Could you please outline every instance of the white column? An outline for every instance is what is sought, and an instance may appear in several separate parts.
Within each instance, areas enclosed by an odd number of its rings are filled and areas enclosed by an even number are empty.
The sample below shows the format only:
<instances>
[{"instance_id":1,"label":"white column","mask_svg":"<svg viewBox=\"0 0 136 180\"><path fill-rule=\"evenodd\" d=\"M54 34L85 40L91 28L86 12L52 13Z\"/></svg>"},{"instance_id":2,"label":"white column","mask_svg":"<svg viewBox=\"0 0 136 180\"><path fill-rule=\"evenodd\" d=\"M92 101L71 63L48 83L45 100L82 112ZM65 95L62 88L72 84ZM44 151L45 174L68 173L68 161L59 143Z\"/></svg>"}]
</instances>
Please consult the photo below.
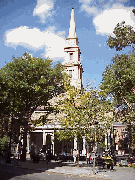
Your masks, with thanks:
<instances>
[{"instance_id":1,"label":"white column","mask_svg":"<svg viewBox=\"0 0 136 180\"><path fill-rule=\"evenodd\" d=\"M54 154L54 131L53 134L51 136L52 150L53 156Z\"/></svg>"},{"instance_id":2,"label":"white column","mask_svg":"<svg viewBox=\"0 0 136 180\"><path fill-rule=\"evenodd\" d=\"M74 149L77 150L77 139L78 138L74 137Z\"/></svg>"},{"instance_id":3,"label":"white column","mask_svg":"<svg viewBox=\"0 0 136 180\"><path fill-rule=\"evenodd\" d=\"M30 147L30 134L27 134L27 153L29 153Z\"/></svg>"},{"instance_id":4,"label":"white column","mask_svg":"<svg viewBox=\"0 0 136 180\"><path fill-rule=\"evenodd\" d=\"M46 145L46 135L44 130L43 133L43 145Z\"/></svg>"},{"instance_id":5,"label":"white column","mask_svg":"<svg viewBox=\"0 0 136 180\"><path fill-rule=\"evenodd\" d=\"M105 135L105 143L106 149L104 150L107 150L107 145L109 144L107 142L108 138L106 133Z\"/></svg>"},{"instance_id":6,"label":"white column","mask_svg":"<svg viewBox=\"0 0 136 180\"><path fill-rule=\"evenodd\" d=\"M110 147L110 142L111 144L110 139L110 132L108 132L108 147Z\"/></svg>"},{"instance_id":7,"label":"white column","mask_svg":"<svg viewBox=\"0 0 136 180\"><path fill-rule=\"evenodd\" d=\"M86 139L85 141L85 136L81 137L83 138L83 146L82 155L85 156L86 156L86 152L85 143Z\"/></svg>"},{"instance_id":8,"label":"white column","mask_svg":"<svg viewBox=\"0 0 136 180\"><path fill-rule=\"evenodd\" d=\"M19 146L21 146L19 144L21 140L21 133L19 136L19 143L17 144L16 153L18 153L20 148Z\"/></svg>"}]
</instances>

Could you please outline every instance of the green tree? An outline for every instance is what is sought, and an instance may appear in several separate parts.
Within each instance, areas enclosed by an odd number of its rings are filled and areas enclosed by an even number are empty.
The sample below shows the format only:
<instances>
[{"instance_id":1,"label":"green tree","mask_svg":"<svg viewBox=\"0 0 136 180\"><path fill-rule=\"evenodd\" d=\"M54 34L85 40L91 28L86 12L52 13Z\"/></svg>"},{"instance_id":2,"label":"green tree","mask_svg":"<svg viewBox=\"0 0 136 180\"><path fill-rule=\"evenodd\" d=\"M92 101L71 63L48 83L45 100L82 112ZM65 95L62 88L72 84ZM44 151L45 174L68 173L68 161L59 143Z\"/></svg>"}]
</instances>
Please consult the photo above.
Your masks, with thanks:
<instances>
[{"instance_id":1,"label":"green tree","mask_svg":"<svg viewBox=\"0 0 136 180\"><path fill-rule=\"evenodd\" d=\"M5 86L7 95L3 94L1 96L2 100L3 98L3 103L0 105L5 104L7 107L8 111L10 115L10 132L12 132L12 136L17 135L16 130L19 134L19 130L21 126L24 129L23 136L24 141L23 145L23 154L24 160L26 157L26 139L27 132L29 129L29 124L31 117L31 115L38 106L42 105L47 106L48 104L48 100L54 96L55 94L59 94L62 91L63 87L63 83L61 83L63 78L62 72L62 68L60 63L57 63L53 68L52 65L52 60L46 59L44 60L40 58L31 57L28 53L24 53L23 57L15 58L13 58L12 62L9 63L4 66L0 71L2 75L2 82ZM6 101L4 100L6 97ZM4 89L3 92L5 92Z\"/></svg>"},{"instance_id":2,"label":"green tree","mask_svg":"<svg viewBox=\"0 0 136 180\"><path fill-rule=\"evenodd\" d=\"M0 153L3 153L4 151L4 153L8 150L9 138L10 137L4 136L2 137L0 137Z\"/></svg>"},{"instance_id":3,"label":"green tree","mask_svg":"<svg viewBox=\"0 0 136 180\"><path fill-rule=\"evenodd\" d=\"M113 56L112 64L108 65L103 73L103 79L100 87L103 92L104 93L108 96L110 96L115 99L114 100L117 105L120 105L124 103L126 104L126 101L131 104L134 103L135 97L135 96L132 90L135 84L135 57L134 53L131 52L129 55L123 54L119 55L117 54L114 58Z\"/></svg>"},{"instance_id":4,"label":"green tree","mask_svg":"<svg viewBox=\"0 0 136 180\"><path fill-rule=\"evenodd\" d=\"M133 91L133 88L135 88L135 54L134 50L135 40L135 34L134 30L131 26L125 25L124 21L116 26L113 32L115 36L113 37L110 36L107 42L110 48L116 48L117 51L120 51L130 45L131 49L131 50L125 54L121 53L122 54L116 54L114 58L113 56L112 63L108 65L103 73L103 78L101 84L100 83L101 95L103 95L109 97L111 97L115 107L116 107L115 120L118 121L128 124L128 130L134 129L135 123L135 114L133 104L134 106L135 100L135 95ZM134 144L134 133L132 133L130 138L133 142Z\"/></svg>"},{"instance_id":5,"label":"green tree","mask_svg":"<svg viewBox=\"0 0 136 180\"><path fill-rule=\"evenodd\" d=\"M69 86L67 90L67 93L60 95L60 100L58 103L58 108L62 115L60 118L60 123L64 130L58 132L59 138L61 140L69 139L73 139L75 137L80 140L83 135L86 139L86 140L90 142L90 141L95 142L95 139L98 143L103 141L103 136L110 127L112 123L112 116L108 116L107 111L108 113L111 109L111 102L100 98L98 94L98 90L96 89L92 89L92 88L87 91L85 91L81 92L81 91ZM95 136L96 133L96 138ZM78 149L79 151L79 146Z\"/></svg>"},{"instance_id":6,"label":"green tree","mask_svg":"<svg viewBox=\"0 0 136 180\"><path fill-rule=\"evenodd\" d=\"M125 25L124 21L116 26L113 32L115 36L114 38L110 36L107 42L110 48L116 48L117 52L128 46L132 46L132 50L128 53L119 55L120 54L115 55L115 57L113 57L112 63L106 67L105 71L103 73L103 78L101 83L100 88L105 95L110 96L114 99L115 104L118 106L122 105L123 103L127 105L133 107L131 106L135 101L135 96L132 90L132 89L135 85L135 55L134 51L135 37L135 33L132 27L130 26Z\"/></svg>"},{"instance_id":7,"label":"green tree","mask_svg":"<svg viewBox=\"0 0 136 180\"><path fill-rule=\"evenodd\" d=\"M0 69L0 137L2 138L6 135L8 135L9 120L10 114L8 106L9 104L9 96L7 84L4 80L4 74Z\"/></svg>"},{"instance_id":8,"label":"green tree","mask_svg":"<svg viewBox=\"0 0 136 180\"><path fill-rule=\"evenodd\" d=\"M135 43L135 32L132 26L126 25L125 26L125 21L124 21L120 23L118 23L113 32L114 33L114 37L110 36L107 42L107 43L111 49L114 48L116 48L116 51L120 51L121 50L127 46L129 46L133 47Z\"/></svg>"}]
</instances>

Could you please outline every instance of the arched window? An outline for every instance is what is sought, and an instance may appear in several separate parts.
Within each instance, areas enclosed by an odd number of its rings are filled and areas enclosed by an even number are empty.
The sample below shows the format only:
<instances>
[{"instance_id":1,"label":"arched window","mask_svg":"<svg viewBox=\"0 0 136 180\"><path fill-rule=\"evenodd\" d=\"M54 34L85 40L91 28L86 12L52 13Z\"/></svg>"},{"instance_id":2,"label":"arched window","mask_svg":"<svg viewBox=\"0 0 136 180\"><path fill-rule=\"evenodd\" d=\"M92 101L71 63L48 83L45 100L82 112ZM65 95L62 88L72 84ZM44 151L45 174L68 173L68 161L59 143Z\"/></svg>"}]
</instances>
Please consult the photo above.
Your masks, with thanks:
<instances>
[{"instance_id":1,"label":"arched window","mask_svg":"<svg viewBox=\"0 0 136 180\"><path fill-rule=\"evenodd\" d=\"M73 53L70 53L70 60L73 60Z\"/></svg>"}]
</instances>

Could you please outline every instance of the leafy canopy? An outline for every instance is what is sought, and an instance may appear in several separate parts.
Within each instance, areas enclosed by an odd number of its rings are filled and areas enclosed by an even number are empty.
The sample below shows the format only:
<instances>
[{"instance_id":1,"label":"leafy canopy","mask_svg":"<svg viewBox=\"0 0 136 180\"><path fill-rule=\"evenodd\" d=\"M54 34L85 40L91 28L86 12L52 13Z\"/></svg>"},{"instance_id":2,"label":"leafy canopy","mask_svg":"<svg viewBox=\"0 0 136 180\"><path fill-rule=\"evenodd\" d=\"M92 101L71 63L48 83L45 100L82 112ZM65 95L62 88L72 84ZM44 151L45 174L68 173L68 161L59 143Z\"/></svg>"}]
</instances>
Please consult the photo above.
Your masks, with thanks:
<instances>
[{"instance_id":1,"label":"leafy canopy","mask_svg":"<svg viewBox=\"0 0 136 180\"><path fill-rule=\"evenodd\" d=\"M103 79L100 87L104 94L105 94L114 98L115 102L119 105L123 104L124 102L124 98L130 103L134 103L135 97L134 92L133 94L132 88L134 87L135 81L135 57L134 53L130 53L129 55L123 54L119 55L117 54L114 58L113 56L112 64L108 65L103 73Z\"/></svg>"},{"instance_id":2,"label":"leafy canopy","mask_svg":"<svg viewBox=\"0 0 136 180\"><path fill-rule=\"evenodd\" d=\"M108 65L103 73L103 78L100 86L101 92L101 94L107 97L111 96L114 104L116 108L119 107L116 110L115 116L115 120L118 121L133 125L134 128L134 125L135 115L133 106L135 102L135 95L133 91L133 88L135 88L135 54L134 50L135 40L135 33L133 27L126 25L125 26L125 22L123 22L119 24L118 23L114 30L115 37L110 36L107 42L110 48L116 48L117 52L128 46L132 46L131 51L125 54L121 53L122 54L116 54L114 58L113 56L112 63Z\"/></svg>"},{"instance_id":3,"label":"leafy canopy","mask_svg":"<svg viewBox=\"0 0 136 180\"><path fill-rule=\"evenodd\" d=\"M63 89L63 82L62 67L60 63L57 63L53 68L52 65L52 60L32 57L29 54L25 53L22 57L17 58L13 57L12 62L8 63L4 67L0 69L0 74L1 92L0 96L1 102L0 106L3 107L0 112L2 115L4 107L8 111L4 111L7 116L7 112L11 118L12 116L12 124L16 124L24 126L30 119L31 115L37 107L42 105L46 106L48 104L48 100L53 97L54 94L59 94Z\"/></svg>"},{"instance_id":4,"label":"leafy canopy","mask_svg":"<svg viewBox=\"0 0 136 180\"><path fill-rule=\"evenodd\" d=\"M60 122L64 130L60 131L59 134L60 139L70 139L74 137L80 137L84 136L89 140L94 140L94 135L95 129L97 132L97 141L101 141L103 140L103 136L107 129L108 128L110 127L111 123L109 119L112 121L112 117L107 118L106 112L108 112L109 111L111 106L110 105L109 101L107 101L101 100L96 89L90 89L90 90L86 92L86 91L81 92L73 87L72 87L68 89L67 93L66 98L65 98L59 102L58 107L59 111L63 114L61 118L60 117Z\"/></svg>"},{"instance_id":5,"label":"leafy canopy","mask_svg":"<svg viewBox=\"0 0 136 180\"><path fill-rule=\"evenodd\" d=\"M113 32L114 33L114 37L110 36L107 42L107 43L111 49L114 48L116 48L116 51L120 51L121 50L127 46L129 46L133 47L135 43L135 32L132 26L126 25L125 26L125 21L121 22L123 23L118 23Z\"/></svg>"}]
</instances>

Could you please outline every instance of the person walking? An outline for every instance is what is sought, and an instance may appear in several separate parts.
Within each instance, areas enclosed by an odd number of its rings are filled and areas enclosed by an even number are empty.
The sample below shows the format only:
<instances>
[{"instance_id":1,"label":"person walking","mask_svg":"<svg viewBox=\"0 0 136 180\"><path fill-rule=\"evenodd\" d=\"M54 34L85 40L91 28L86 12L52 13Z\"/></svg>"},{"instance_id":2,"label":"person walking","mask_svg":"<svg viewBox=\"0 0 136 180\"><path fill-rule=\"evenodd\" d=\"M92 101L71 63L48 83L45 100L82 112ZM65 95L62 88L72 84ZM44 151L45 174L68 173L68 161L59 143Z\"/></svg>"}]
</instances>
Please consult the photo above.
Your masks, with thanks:
<instances>
[{"instance_id":1,"label":"person walking","mask_svg":"<svg viewBox=\"0 0 136 180\"><path fill-rule=\"evenodd\" d=\"M87 151L87 158L86 156L87 164L90 164L90 158L89 160L90 155Z\"/></svg>"},{"instance_id":2,"label":"person walking","mask_svg":"<svg viewBox=\"0 0 136 180\"><path fill-rule=\"evenodd\" d=\"M36 153L36 149L34 144L33 141L30 147L30 156L31 160L33 160L34 161Z\"/></svg>"},{"instance_id":3,"label":"person walking","mask_svg":"<svg viewBox=\"0 0 136 180\"><path fill-rule=\"evenodd\" d=\"M22 148L21 142L19 142L18 149L18 160L22 159L21 158L22 149L21 146Z\"/></svg>"},{"instance_id":4,"label":"person walking","mask_svg":"<svg viewBox=\"0 0 136 180\"><path fill-rule=\"evenodd\" d=\"M73 155L74 163L76 163L77 152L74 148Z\"/></svg>"},{"instance_id":5,"label":"person walking","mask_svg":"<svg viewBox=\"0 0 136 180\"><path fill-rule=\"evenodd\" d=\"M89 163L92 164L93 162L92 163L92 158L90 154L89 159Z\"/></svg>"}]
</instances>

